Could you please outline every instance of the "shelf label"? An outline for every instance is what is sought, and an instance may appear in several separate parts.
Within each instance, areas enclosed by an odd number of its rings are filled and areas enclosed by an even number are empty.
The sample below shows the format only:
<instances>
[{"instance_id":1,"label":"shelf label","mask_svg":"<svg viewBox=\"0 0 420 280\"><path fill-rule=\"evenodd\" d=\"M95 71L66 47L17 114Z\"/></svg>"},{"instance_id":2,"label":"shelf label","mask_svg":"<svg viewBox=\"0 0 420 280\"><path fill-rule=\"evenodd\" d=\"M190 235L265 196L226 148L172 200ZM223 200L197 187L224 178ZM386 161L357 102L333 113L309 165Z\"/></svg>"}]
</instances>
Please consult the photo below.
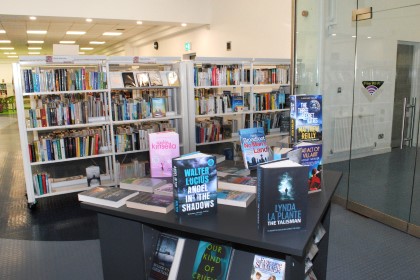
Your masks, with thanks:
<instances>
[{"instance_id":1,"label":"shelf label","mask_svg":"<svg viewBox=\"0 0 420 280\"><path fill-rule=\"evenodd\" d=\"M133 59L133 63L137 63L150 64L156 64L156 60L155 58L145 57L134 56Z\"/></svg>"},{"instance_id":2,"label":"shelf label","mask_svg":"<svg viewBox=\"0 0 420 280\"><path fill-rule=\"evenodd\" d=\"M59 63L74 64L74 57L66 56L46 56L46 63Z\"/></svg>"}]
</instances>

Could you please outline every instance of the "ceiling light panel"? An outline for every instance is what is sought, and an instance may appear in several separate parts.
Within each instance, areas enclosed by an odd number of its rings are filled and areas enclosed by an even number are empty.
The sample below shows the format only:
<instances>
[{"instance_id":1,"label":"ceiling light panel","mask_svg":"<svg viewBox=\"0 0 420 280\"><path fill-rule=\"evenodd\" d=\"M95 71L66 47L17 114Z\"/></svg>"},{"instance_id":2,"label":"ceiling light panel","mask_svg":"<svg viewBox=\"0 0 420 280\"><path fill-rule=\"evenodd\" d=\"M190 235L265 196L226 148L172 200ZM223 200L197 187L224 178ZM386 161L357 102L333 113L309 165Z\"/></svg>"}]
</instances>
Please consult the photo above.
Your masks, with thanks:
<instances>
[{"instance_id":1,"label":"ceiling light panel","mask_svg":"<svg viewBox=\"0 0 420 280\"><path fill-rule=\"evenodd\" d=\"M28 50L40 50L43 48L41 47L28 47Z\"/></svg>"},{"instance_id":2,"label":"ceiling light panel","mask_svg":"<svg viewBox=\"0 0 420 280\"><path fill-rule=\"evenodd\" d=\"M42 44L45 42L41 40L28 40L27 42L30 44Z\"/></svg>"},{"instance_id":3,"label":"ceiling light panel","mask_svg":"<svg viewBox=\"0 0 420 280\"><path fill-rule=\"evenodd\" d=\"M27 30L27 34L47 34L47 31L45 30Z\"/></svg>"},{"instance_id":4,"label":"ceiling light panel","mask_svg":"<svg viewBox=\"0 0 420 280\"><path fill-rule=\"evenodd\" d=\"M86 34L86 31L67 31L66 34L69 35L82 35Z\"/></svg>"},{"instance_id":5,"label":"ceiling light panel","mask_svg":"<svg viewBox=\"0 0 420 280\"><path fill-rule=\"evenodd\" d=\"M108 36L118 36L122 35L122 32L105 32L101 35Z\"/></svg>"},{"instance_id":6,"label":"ceiling light panel","mask_svg":"<svg viewBox=\"0 0 420 280\"><path fill-rule=\"evenodd\" d=\"M80 50L92 50L95 48L91 47L81 47Z\"/></svg>"},{"instance_id":7,"label":"ceiling light panel","mask_svg":"<svg viewBox=\"0 0 420 280\"><path fill-rule=\"evenodd\" d=\"M105 41L90 41L89 44L98 45L106 44L105 43Z\"/></svg>"},{"instance_id":8,"label":"ceiling light panel","mask_svg":"<svg viewBox=\"0 0 420 280\"><path fill-rule=\"evenodd\" d=\"M0 40L0 43L3 44L7 43L11 43L11 41L9 40Z\"/></svg>"},{"instance_id":9,"label":"ceiling light panel","mask_svg":"<svg viewBox=\"0 0 420 280\"><path fill-rule=\"evenodd\" d=\"M61 41L58 43L63 44L75 44L75 41Z\"/></svg>"},{"instance_id":10,"label":"ceiling light panel","mask_svg":"<svg viewBox=\"0 0 420 280\"><path fill-rule=\"evenodd\" d=\"M0 47L0 50L14 50L14 47Z\"/></svg>"},{"instance_id":11,"label":"ceiling light panel","mask_svg":"<svg viewBox=\"0 0 420 280\"><path fill-rule=\"evenodd\" d=\"M6 31L1 29L0 32L0 34L5 34L6 32Z\"/></svg>"}]
</instances>

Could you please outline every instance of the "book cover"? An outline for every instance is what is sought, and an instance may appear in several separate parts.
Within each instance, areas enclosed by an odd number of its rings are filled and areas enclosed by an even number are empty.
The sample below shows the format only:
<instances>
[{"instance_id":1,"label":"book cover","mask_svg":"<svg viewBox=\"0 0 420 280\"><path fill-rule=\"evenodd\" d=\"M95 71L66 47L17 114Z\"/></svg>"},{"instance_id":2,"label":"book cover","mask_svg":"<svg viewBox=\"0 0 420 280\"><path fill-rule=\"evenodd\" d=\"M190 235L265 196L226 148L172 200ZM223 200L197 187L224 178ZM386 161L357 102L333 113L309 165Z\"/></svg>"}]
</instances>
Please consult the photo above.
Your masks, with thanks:
<instances>
[{"instance_id":1,"label":"book cover","mask_svg":"<svg viewBox=\"0 0 420 280\"><path fill-rule=\"evenodd\" d=\"M227 279L228 270L232 253L232 247L204 241L200 241L197 251L195 260L191 279L204 279L223 280Z\"/></svg>"},{"instance_id":2,"label":"book cover","mask_svg":"<svg viewBox=\"0 0 420 280\"><path fill-rule=\"evenodd\" d=\"M122 72L122 76L124 87L135 87L137 86L136 83L133 72Z\"/></svg>"},{"instance_id":3,"label":"book cover","mask_svg":"<svg viewBox=\"0 0 420 280\"><path fill-rule=\"evenodd\" d=\"M255 255L252 268L251 276L251 280L285 280L285 271L286 263L284 260L276 259L258 255Z\"/></svg>"},{"instance_id":4,"label":"book cover","mask_svg":"<svg viewBox=\"0 0 420 280\"><path fill-rule=\"evenodd\" d=\"M179 136L176 132L168 131L152 133L149 134L149 149L150 167L151 177L172 177L172 159L180 156L180 152L179 145Z\"/></svg>"},{"instance_id":5,"label":"book cover","mask_svg":"<svg viewBox=\"0 0 420 280\"><path fill-rule=\"evenodd\" d=\"M126 203L127 207L132 208L162 213L166 213L170 212L173 208L173 197L166 196L162 195L158 195L153 193L143 192L139 192L138 195L127 200Z\"/></svg>"},{"instance_id":6,"label":"book cover","mask_svg":"<svg viewBox=\"0 0 420 280\"><path fill-rule=\"evenodd\" d=\"M250 169L255 169L258 164L266 162L269 160L269 148L267 145L263 127L256 127L254 128L248 128L239 130L240 141L243 157L245 168Z\"/></svg>"},{"instance_id":7,"label":"book cover","mask_svg":"<svg viewBox=\"0 0 420 280\"><path fill-rule=\"evenodd\" d=\"M247 207L255 198L255 193L240 192L240 191L225 190L219 189L218 191L218 195L217 199L218 203L219 204L242 207Z\"/></svg>"},{"instance_id":8,"label":"book cover","mask_svg":"<svg viewBox=\"0 0 420 280\"><path fill-rule=\"evenodd\" d=\"M149 76L150 86L161 86L163 85L161 77L159 71L149 71L148 74Z\"/></svg>"},{"instance_id":9,"label":"book cover","mask_svg":"<svg viewBox=\"0 0 420 280\"><path fill-rule=\"evenodd\" d=\"M309 167L308 178L308 188L310 193L321 191L322 183L322 143L314 143L302 142L294 146L294 149L300 149L301 153L300 164L304 165Z\"/></svg>"},{"instance_id":10,"label":"book cover","mask_svg":"<svg viewBox=\"0 0 420 280\"><path fill-rule=\"evenodd\" d=\"M110 72L109 75L109 77L111 88L124 88L124 84L121 72Z\"/></svg>"},{"instance_id":11,"label":"book cover","mask_svg":"<svg viewBox=\"0 0 420 280\"><path fill-rule=\"evenodd\" d=\"M135 177L137 178L127 178L121 181L120 184L120 188L133 190L138 191L153 193L155 188L159 187L167 183L167 181L163 179L153 178L139 178Z\"/></svg>"},{"instance_id":12,"label":"book cover","mask_svg":"<svg viewBox=\"0 0 420 280\"><path fill-rule=\"evenodd\" d=\"M180 84L178 74L174 71L168 71L167 74L168 85L171 86L179 86Z\"/></svg>"},{"instance_id":13,"label":"book cover","mask_svg":"<svg viewBox=\"0 0 420 280\"><path fill-rule=\"evenodd\" d=\"M217 209L217 181L216 160L214 156L201 153L193 153L188 155L173 159L173 175L174 197L174 205L175 213L181 217L191 217L215 214Z\"/></svg>"},{"instance_id":14,"label":"book cover","mask_svg":"<svg viewBox=\"0 0 420 280\"><path fill-rule=\"evenodd\" d=\"M302 141L318 141L322 140L322 95L290 95L290 129L291 139L292 143L296 143Z\"/></svg>"},{"instance_id":15,"label":"book cover","mask_svg":"<svg viewBox=\"0 0 420 280\"><path fill-rule=\"evenodd\" d=\"M257 177L240 175L232 175L228 174L228 175L218 177L218 187L219 189L230 190L246 192L252 193L256 193L257 191Z\"/></svg>"},{"instance_id":16,"label":"book cover","mask_svg":"<svg viewBox=\"0 0 420 280\"><path fill-rule=\"evenodd\" d=\"M90 166L86 168L86 172L87 182L88 187L93 187L98 186L101 184L100 171L100 167L98 166Z\"/></svg>"},{"instance_id":17,"label":"book cover","mask_svg":"<svg viewBox=\"0 0 420 280\"><path fill-rule=\"evenodd\" d=\"M152 112L152 116L155 117L165 117L166 115L166 98L162 97L151 98Z\"/></svg>"},{"instance_id":18,"label":"book cover","mask_svg":"<svg viewBox=\"0 0 420 280\"><path fill-rule=\"evenodd\" d=\"M137 83L139 87L149 87L150 83L149 81L149 77L147 72L138 72L140 73L136 73Z\"/></svg>"},{"instance_id":19,"label":"book cover","mask_svg":"<svg viewBox=\"0 0 420 280\"><path fill-rule=\"evenodd\" d=\"M184 248L185 239L175 236L164 233L160 233L158 239L155 252L153 256L152 264L149 275L149 280L176 280L178 268L182 254L183 246Z\"/></svg>"},{"instance_id":20,"label":"book cover","mask_svg":"<svg viewBox=\"0 0 420 280\"><path fill-rule=\"evenodd\" d=\"M91 189L82 192L78 194L79 201L92 203L112 207L117 208L123 206L129 198L136 196L139 193L135 191L122 189L114 187L98 186Z\"/></svg>"},{"instance_id":21,"label":"book cover","mask_svg":"<svg viewBox=\"0 0 420 280\"><path fill-rule=\"evenodd\" d=\"M274 161L259 165L257 171L258 180L257 191L257 223L259 230L267 232L304 229L306 225L307 203L308 192L307 189L307 177L308 167L286 159L284 160Z\"/></svg>"},{"instance_id":22,"label":"book cover","mask_svg":"<svg viewBox=\"0 0 420 280\"><path fill-rule=\"evenodd\" d=\"M243 164L237 166L233 160L229 160L224 162L217 165L217 173L219 177L223 177L227 175L245 176L249 176L250 174L250 170L245 168Z\"/></svg>"},{"instance_id":23,"label":"book cover","mask_svg":"<svg viewBox=\"0 0 420 280\"><path fill-rule=\"evenodd\" d=\"M168 196L173 197L173 185L172 183L168 183L154 189L154 192L155 194L164 195Z\"/></svg>"}]
</instances>

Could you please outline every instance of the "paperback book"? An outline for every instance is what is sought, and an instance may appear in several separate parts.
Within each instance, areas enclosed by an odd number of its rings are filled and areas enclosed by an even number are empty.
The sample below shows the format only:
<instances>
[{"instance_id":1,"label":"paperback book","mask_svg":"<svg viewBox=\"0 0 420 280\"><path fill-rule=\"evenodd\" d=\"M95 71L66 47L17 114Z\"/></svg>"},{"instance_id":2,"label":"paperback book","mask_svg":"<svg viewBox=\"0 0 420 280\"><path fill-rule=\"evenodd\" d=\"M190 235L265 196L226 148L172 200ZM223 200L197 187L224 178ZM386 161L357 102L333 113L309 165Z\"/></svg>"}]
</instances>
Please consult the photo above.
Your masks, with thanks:
<instances>
[{"instance_id":1,"label":"paperback book","mask_svg":"<svg viewBox=\"0 0 420 280\"><path fill-rule=\"evenodd\" d=\"M167 74L168 85L171 86L179 86L180 84L178 74L174 71L168 71Z\"/></svg>"},{"instance_id":2,"label":"paperback book","mask_svg":"<svg viewBox=\"0 0 420 280\"><path fill-rule=\"evenodd\" d=\"M153 193L156 188L161 186L167 183L167 181L163 179L153 178L129 178L122 180L120 183L120 188L133 190L138 191Z\"/></svg>"},{"instance_id":3,"label":"paperback book","mask_svg":"<svg viewBox=\"0 0 420 280\"><path fill-rule=\"evenodd\" d=\"M291 139L292 143L296 143L302 141L318 141L322 140L322 95L290 95L290 131Z\"/></svg>"},{"instance_id":4,"label":"paperback book","mask_svg":"<svg viewBox=\"0 0 420 280\"><path fill-rule=\"evenodd\" d=\"M90 166L86 168L86 172L87 182L88 187L93 187L101 185L100 171L100 167L98 166Z\"/></svg>"},{"instance_id":5,"label":"paperback book","mask_svg":"<svg viewBox=\"0 0 420 280\"><path fill-rule=\"evenodd\" d=\"M110 72L109 75L110 82L111 88L124 88L124 84L121 72Z\"/></svg>"},{"instance_id":6,"label":"paperback book","mask_svg":"<svg viewBox=\"0 0 420 280\"><path fill-rule=\"evenodd\" d=\"M306 225L307 205L307 199L308 195L307 186L307 177L308 167L286 159L282 160L274 161L259 165L257 171L258 180L257 191L257 224L260 231L267 232L290 230L297 230L304 229Z\"/></svg>"},{"instance_id":7,"label":"paperback book","mask_svg":"<svg viewBox=\"0 0 420 280\"><path fill-rule=\"evenodd\" d=\"M161 77L159 71L149 71L148 74L149 76L150 86L161 86L163 85Z\"/></svg>"},{"instance_id":8,"label":"paperback book","mask_svg":"<svg viewBox=\"0 0 420 280\"><path fill-rule=\"evenodd\" d=\"M183 248L185 243L185 239L175 236L164 233L160 233L156 247L155 252L153 256L152 264L149 275L149 280L175 280L177 277L180 262L182 255Z\"/></svg>"},{"instance_id":9,"label":"paperback book","mask_svg":"<svg viewBox=\"0 0 420 280\"><path fill-rule=\"evenodd\" d=\"M308 188L310 193L321 191L322 183L322 143L316 143L302 142L296 145L295 145L294 149L301 149L301 155L300 164L304 165L309 167L308 178Z\"/></svg>"},{"instance_id":10,"label":"paperback book","mask_svg":"<svg viewBox=\"0 0 420 280\"><path fill-rule=\"evenodd\" d=\"M273 280L285 280L285 271L286 263L284 260L276 259L258 255L255 255L253 263L251 276L251 280L258 280L262 279Z\"/></svg>"},{"instance_id":11,"label":"paperback book","mask_svg":"<svg viewBox=\"0 0 420 280\"><path fill-rule=\"evenodd\" d=\"M189 217L215 214L217 209L217 181L216 160L214 156L209 155L197 152L198 153L193 153L173 159L173 177L174 199L174 206L175 212L178 216L183 217L189 216Z\"/></svg>"},{"instance_id":12,"label":"paperback book","mask_svg":"<svg viewBox=\"0 0 420 280\"><path fill-rule=\"evenodd\" d=\"M257 192L257 177L241 175L231 175L227 175L218 177L218 189L231 190L244 192L255 193Z\"/></svg>"},{"instance_id":13,"label":"paperback book","mask_svg":"<svg viewBox=\"0 0 420 280\"><path fill-rule=\"evenodd\" d=\"M147 72L139 72L137 73L136 74L137 82L139 87L149 87L150 83L149 81L149 77Z\"/></svg>"},{"instance_id":14,"label":"paperback book","mask_svg":"<svg viewBox=\"0 0 420 280\"><path fill-rule=\"evenodd\" d=\"M141 192L136 196L128 199L126 203L127 207L132 208L162 213L166 213L170 212L173 208L173 197L172 197L145 192Z\"/></svg>"},{"instance_id":15,"label":"paperback book","mask_svg":"<svg viewBox=\"0 0 420 280\"><path fill-rule=\"evenodd\" d=\"M227 279L228 270L232 253L232 247L204 241L200 241L197 251L195 260L191 279L206 279L223 280Z\"/></svg>"},{"instance_id":16,"label":"paperback book","mask_svg":"<svg viewBox=\"0 0 420 280\"><path fill-rule=\"evenodd\" d=\"M78 194L78 200L83 202L87 202L102 205L117 208L125 205L126 201L131 198L137 195L138 192L130 190L121 189L116 187L98 186L82 192Z\"/></svg>"},{"instance_id":17,"label":"paperback book","mask_svg":"<svg viewBox=\"0 0 420 280\"><path fill-rule=\"evenodd\" d=\"M162 131L164 132L150 133L149 136L149 145L150 167L151 177L172 177L172 159L180 156L180 152L179 145L179 136L176 132L170 131Z\"/></svg>"},{"instance_id":18,"label":"paperback book","mask_svg":"<svg viewBox=\"0 0 420 280\"><path fill-rule=\"evenodd\" d=\"M165 117L166 115L166 98L162 97L151 98L152 110L152 116L155 117Z\"/></svg>"},{"instance_id":19,"label":"paperback book","mask_svg":"<svg viewBox=\"0 0 420 280\"><path fill-rule=\"evenodd\" d=\"M168 196L173 197L173 185L172 183L168 183L154 189L154 193L156 194Z\"/></svg>"},{"instance_id":20,"label":"paperback book","mask_svg":"<svg viewBox=\"0 0 420 280\"><path fill-rule=\"evenodd\" d=\"M270 155L265 136L263 127L256 127L254 128L248 128L239 130L239 134L241 146L245 168L252 169L256 169L257 165L268 161Z\"/></svg>"},{"instance_id":21,"label":"paperback book","mask_svg":"<svg viewBox=\"0 0 420 280\"><path fill-rule=\"evenodd\" d=\"M122 76L124 87L135 87L137 86L136 83L133 72L122 72Z\"/></svg>"},{"instance_id":22,"label":"paperback book","mask_svg":"<svg viewBox=\"0 0 420 280\"><path fill-rule=\"evenodd\" d=\"M219 189L218 192L218 196L217 198L218 204L228 205L232 206L243 207L247 207L255 198L255 193L240 192L240 191L225 190Z\"/></svg>"}]
</instances>

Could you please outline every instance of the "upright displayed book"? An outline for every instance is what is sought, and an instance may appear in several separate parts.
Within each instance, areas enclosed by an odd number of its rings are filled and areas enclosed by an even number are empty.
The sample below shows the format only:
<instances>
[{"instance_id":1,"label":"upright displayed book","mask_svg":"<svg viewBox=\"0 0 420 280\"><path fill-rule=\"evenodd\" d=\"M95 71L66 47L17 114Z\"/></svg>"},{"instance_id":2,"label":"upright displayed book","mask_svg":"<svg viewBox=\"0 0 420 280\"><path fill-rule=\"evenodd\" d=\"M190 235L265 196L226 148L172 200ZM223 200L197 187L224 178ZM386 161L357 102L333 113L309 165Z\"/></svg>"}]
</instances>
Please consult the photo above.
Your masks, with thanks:
<instances>
[{"instance_id":1,"label":"upright displayed book","mask_svg":"<svg viewBox=\"0 0 420 280\"><path fill-rule=\"evenodd\" d=\"M176 158L172 160L173 168L174 207L175 212L178 216L183 217L201 216L206 215L215 214L217 209L217 181L216 161L216 157L198 152Z\"/></svg>"},{"instance_id":2,"label":"upright displayed book","mask_svg":"<svg viewBox=\"0 0 420 280\"><path fill-rule=\"evenodd\" d=\"M206 279L223 280L227 279L227 277L230 260L232 253L232 248L228 246L204 241L200 241L197 251L195 260L191 279Z\"/></svg>"},{"instance_id":3,"label":"upright displayed book","mask_svg":"<svg viewBox=\"0 0 420 280\"><path fill-rule=\"evenodd\" d=\"M175 236L164 233L160 233L156 247L155 252L153 256L152 264L149 275L149 280L176 280L182 255L183 248L185 243L185 239Z\"/></svg>"},{"instance_id":4,"label":"upright displayed book","mask_svg":"<svg viewBox=\"0 0 420 280\"><path fill-rule=\"evenodd\" d=\"M302 141L318 141L322 140L322 95L290 95L290 131L291 139L292 143L296 143Z\"/></svg>"},{"instance_id":5,"label":"upright displayed book","mask_svg":"<svg viewBox=\"0 0 420 280\"><path fill-rule=\"evenodd\" d=\"M173 197L151 193L145 192L140 192L137 196L128 199L126 203L127 207L132 208L149 211L157 212L165 214L169 212L173 209Z\"/></svg>"},{"instance_id":6,"label":"upright displayed book","mask_svg":"<svg viewBox=\"0 0 420 280\"><path fill-rule=\"evenodd\" d=\"M98 186L82 192L78 194L78 200L83 202L87 202L102 205L117 208L125 205L126 201L131 198L137 195L138 192L130 190L121 189L116 187Z\"/></svg>"},{"instance_id":7,"label":"upright displayed book","mask_svg":"<svg viewBox=\"0 0 420 280\"><path fill-rule=\"evenodd\" d=\"M149 144L150 166L151 177L172 177L172 159L180 156L180 152L179 143L179 136L176 132L168 131L152 133L149 134Z\"/></svg>"},{"instance_id":8,"label":"upright displayed book","mask_svg":"<svg viewBox=\"0 0 420 280\"><path fill-rule=\"evenodd\" d=\"M124 87L136 87L137 85L134 76L133 72L122 72L122 76L123 82Z\"/></svg>"},{"instance_id":9,"label":"upright displayed book","mask_svg":"<svg viewBox=\"0 0 420 280\"><path fill-rule=\"evenodd\" d=\"M259 165L257 171L258 180L257 193L257 224L260 231L267 232L304 229L306 225L307 207L308 192L307 189L307 179L308 167L286 159L282 160L274 161Z\"/></svg>"},{"instance_id":10,"label":"upright displayed book","mask_svg":"<svg viewBox=\"0 0 420 280\"><path fill-rule=\"evenodd\" d=\"M251 280L261 280L265 279L270 280L285 280L285 271L286 263L284 260L276 259L258 255L255 255L251 275Z\"/></svg>"},{"instance_id":11,"label":"upright displayed book","mask_svg":"<svg viewBox=\"0 0 420 280\"><path fill-rule=\"evenodd\" d=\"M98 166L94 166L94 165L86 168L86 173L87 183L89 187L93 187L98 186L101 184L100 171L100 167Z\"/></svg>"},{"instance_id":12,"label":"upright displayed book","mask_svg":"<svg viewBox=\"0 0 420 280\"><path fill-rule=\"evenodd\" d=\"M149 87L150 83L149 81L149 77L147 72L139 72L137 73L136 74L137 82L139 87Z\"/></svg>"},{"instance_id":13,"label":"upright displayed book","mask_svg":"<svg viewBox=\"0 0 420 280\"><path fill-rule=\"evenodd\" d=\"M308 185L309 193L321 191L322 181L322 143L314 142L315 143L306 142L302 142L294 146L294 149L300 149L301 153L300 164L304 165L309 167L308 178Z\"/></svg>"},{"instance_id":14,"label":"upright displayed book","mask_svg":"<svg viewBox=\"0 0 420 280\"><path fill-rule=\"evenodd\" d=\"M153 193L156 188L161 186L167 183L167 181L163 179L153 178L129 178L122 180L120 183L120 188L133 190L137 191L148 192Z\"/></svg>"},{"instance_id":15,"label":"upright displayed book","mask_svg":"<svg viewBox=\"0 0 420 280\"><path fill-rule=\"evenodd\" d=\"M270 155L265 136L263 127L256 127L254 128L248 128L239 130L239 134L244 163L245 167L249 169L255 169L258 164L266 162L269 160Z\"/></svg>"},{"instance_id":16,"label":"upright displayed book","mask_svg":"<svg viewBox=\"0 0 420 280\"><path fill-rule=\"evenodd\" d=\"M155 117L165 117L166 115L166 98L162 97L151 98L152 110L152 116Z\"/></svg>"}]
</instances>

